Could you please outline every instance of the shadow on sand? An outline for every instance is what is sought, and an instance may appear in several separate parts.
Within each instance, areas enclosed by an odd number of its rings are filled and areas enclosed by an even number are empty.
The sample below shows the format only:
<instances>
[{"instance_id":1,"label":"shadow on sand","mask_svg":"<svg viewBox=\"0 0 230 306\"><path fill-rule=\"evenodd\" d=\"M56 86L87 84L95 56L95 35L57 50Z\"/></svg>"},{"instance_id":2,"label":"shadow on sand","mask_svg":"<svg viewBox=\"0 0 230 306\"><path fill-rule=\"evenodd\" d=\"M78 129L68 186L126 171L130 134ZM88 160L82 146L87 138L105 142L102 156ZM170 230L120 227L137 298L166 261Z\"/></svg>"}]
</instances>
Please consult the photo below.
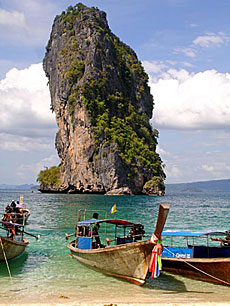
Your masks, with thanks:
<instances>
[{"instance_id":1,"label":"shadow on sand","mask_svg":"<svg viewBox=\"0 0 230 306\"><path fill-rule=\"evenodd\" d=\"M214 292L208 292L191 290L187 290L185 283L181 280L180 280L173 275L169 273L163 272L165 273L161 273L160 277L156 279L152 279L149 273L146 282L145 287L151 289L160 290L164 290L163 294L168 294L183 293L188 292L190 293L209 294Z\"/></svg>"}]
</instances>

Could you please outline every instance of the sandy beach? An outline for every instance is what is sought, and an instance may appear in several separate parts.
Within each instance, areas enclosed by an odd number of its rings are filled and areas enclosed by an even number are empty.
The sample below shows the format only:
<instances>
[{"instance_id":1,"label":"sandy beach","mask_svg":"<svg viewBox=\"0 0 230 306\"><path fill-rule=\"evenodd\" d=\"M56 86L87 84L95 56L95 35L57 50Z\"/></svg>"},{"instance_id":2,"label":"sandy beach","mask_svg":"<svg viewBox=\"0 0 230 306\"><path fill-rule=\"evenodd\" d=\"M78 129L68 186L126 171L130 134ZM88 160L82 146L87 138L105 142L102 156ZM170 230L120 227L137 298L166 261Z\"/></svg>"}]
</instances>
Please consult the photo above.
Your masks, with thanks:
<instances>
[{"instance_id":1,"label":"sandy beach","mask_svg":"<svg viewBox=\"0 0 230 306\"><path fill-rule=\"evenodd\" d=\"M207 302L187 303L158 303L160 302L152 303L133 303L135 302L129 303L107 303L109 304L103 303L98 303L100 302L94 303L86 303L72 302L70 303L38 303L34 304L28 303L20 304L22 303L16 304L8 304L10 303L4 304L0 304L2 306L26 306L30 305L35 306L141 306L152 305L157 306L155 305L166 306L229 306L230 302Z\"/></svg>"}]
</instances>

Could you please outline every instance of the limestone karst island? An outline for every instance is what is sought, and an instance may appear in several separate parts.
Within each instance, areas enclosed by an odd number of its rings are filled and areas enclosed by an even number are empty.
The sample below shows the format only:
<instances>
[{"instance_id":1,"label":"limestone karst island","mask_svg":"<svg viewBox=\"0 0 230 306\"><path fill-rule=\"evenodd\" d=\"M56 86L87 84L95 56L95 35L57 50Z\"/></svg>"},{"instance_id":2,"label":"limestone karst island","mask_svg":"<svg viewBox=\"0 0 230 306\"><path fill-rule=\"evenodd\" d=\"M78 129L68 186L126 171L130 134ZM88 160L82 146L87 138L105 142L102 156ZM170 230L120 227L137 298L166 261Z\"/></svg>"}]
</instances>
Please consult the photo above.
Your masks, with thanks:
<instances>
[{"instance_id":1,"label":"limestone karst island","mask_svg":"<svg viewBox=\"0 0 230 306\"><path fill-rule=\"evenodd\" d=\"M44 70L48 78L51 97L51 109L55 112L58 129L56 136L56 147L60 160L60 165L41 171L38 176L41 192L87 193L110 194L137 194L164 195L164 183L165 175L161 158L156 150L158 131L151 128L149 121L152 116L153 106L153 100L148 83L148 77L134 51L111 32L106 19L106 13L96 8L90 8L78 3L75 7L70 6L65 12L55 18L43 63Z\"/></svg>"}]
</instances>

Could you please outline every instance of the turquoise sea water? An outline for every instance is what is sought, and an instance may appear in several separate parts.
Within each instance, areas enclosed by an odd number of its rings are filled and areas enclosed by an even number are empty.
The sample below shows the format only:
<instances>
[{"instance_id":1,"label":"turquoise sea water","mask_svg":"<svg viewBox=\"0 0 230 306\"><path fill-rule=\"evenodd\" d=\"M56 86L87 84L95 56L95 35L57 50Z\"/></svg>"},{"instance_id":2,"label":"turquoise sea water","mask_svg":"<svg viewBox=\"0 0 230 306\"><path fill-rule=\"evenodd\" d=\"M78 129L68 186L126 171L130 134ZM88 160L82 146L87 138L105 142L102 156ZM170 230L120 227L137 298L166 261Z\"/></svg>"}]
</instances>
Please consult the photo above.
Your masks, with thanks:
<instances>
[{"instance_id":1,"label":"turquoise sea water","mask_svg":"<svg viewBox=\"0 0 230 306\"><path fill-rule=\"evenodd\" d=\"M26 230L32 233L41 235L40 243L28 236L30 243L24 254L9 263L13 279L10 280L4 263L0 263L0 303L8 302L21 303L36 303L50 302L67 303L76 302L91 303L98 302L102 304L109 303L126 303L137 302L150 303L169 302L230 301L230 291L229 287L191 280L163 272L159 279L152 280L148 278L145 286L141 287L92 271L69 257L64 233L73 233L78 209L96 209L109 211L113 204L117 205L117 218L127 219L145 224L146 233L151 234L154 227L160 203L170 203L171 207L165 229L217 230L226 230L230 229L229 219L230 193L172 193L162 197L134 196L69 195L47 194L42 194L38 192L24 191L0 191L0 210L3 212L5 206L13 199L17 200L22 193L24 200L31 212L30 218Z\"/></svg>"}]
</instances>

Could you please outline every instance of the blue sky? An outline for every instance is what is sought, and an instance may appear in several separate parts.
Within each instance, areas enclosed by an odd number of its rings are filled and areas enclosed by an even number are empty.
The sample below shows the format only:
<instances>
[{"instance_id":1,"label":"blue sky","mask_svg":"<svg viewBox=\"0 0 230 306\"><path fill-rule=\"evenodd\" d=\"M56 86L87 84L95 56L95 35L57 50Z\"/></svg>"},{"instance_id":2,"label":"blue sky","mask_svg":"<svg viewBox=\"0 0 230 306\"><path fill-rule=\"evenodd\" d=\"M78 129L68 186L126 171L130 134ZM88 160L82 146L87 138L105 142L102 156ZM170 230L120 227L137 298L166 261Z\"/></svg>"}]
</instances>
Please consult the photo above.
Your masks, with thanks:
<instances>
[{"instance_id":1,"label":"blue sky","mask_svg":"<svg viewBox=\"0 0 230 306\"><path fill-rule=\"evenodd\" d=\"M230 41L230 0L203 0L82 0L85 5L98 7L106 12L110 28L123 41L134 49L150 77L149 83L154 99L155 106L151 123L160 133L158 150L166 166L167 183L186 182L230 178L230 63L229 59ZM50 110L50 101L46 78L41 66L54 18L70 5L76 5L76 1L64 0L0 0L0 156L0 183L14 184L35 183L39 170L59 163L55 148L55 134L57 130L54 115Z\"/></svg>"}]
</instances>

